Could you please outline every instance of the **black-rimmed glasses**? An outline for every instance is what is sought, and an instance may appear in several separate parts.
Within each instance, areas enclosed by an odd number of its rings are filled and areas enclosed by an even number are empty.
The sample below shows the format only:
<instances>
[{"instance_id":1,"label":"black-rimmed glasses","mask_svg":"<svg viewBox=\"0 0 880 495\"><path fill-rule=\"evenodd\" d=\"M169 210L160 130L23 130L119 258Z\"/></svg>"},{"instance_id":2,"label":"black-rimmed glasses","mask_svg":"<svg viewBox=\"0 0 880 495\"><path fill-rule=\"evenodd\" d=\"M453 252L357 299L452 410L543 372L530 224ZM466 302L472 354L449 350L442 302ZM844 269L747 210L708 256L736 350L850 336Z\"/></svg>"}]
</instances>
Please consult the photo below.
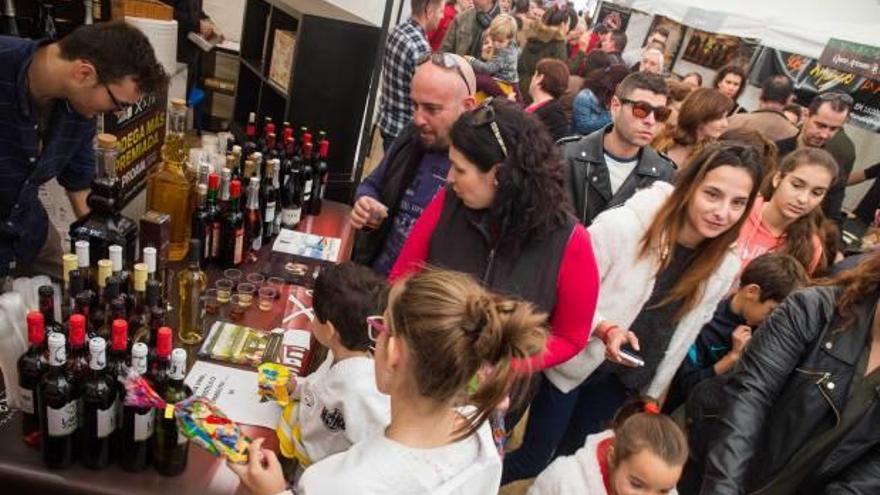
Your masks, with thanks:
<instances>
[{"instance_id":1,"label":"black-rimmed glasses","mask_svg":"<svg viewBox=\"0 0 880 495\"><path fill-rule=\"evenodd\" d=\"M124 104L120 103L111 90L108 84L101 82L104 87L114 106L113 111L118 112L124 111L133 106L134 105L128 103Z\"/></svg>"},{"instance_id":2,"label":"black-rimmed glasses","mask_svg":"<svg viewBox=\"0 0 880 495\"><path fill-rule=\"evenodd\" d=\"M484 125L489 125L505 158L508 156L508 150L501 134L500 129L495 119L495 113L493 105L492 107L493 98L489 97L478 107L472 111L470 122L472 127L480 127Z\"/></svg>"},{"instance_id":3,"label":"black-rimmed glasses","mask_svg":"<svg viewBox=\"0 0 880 495\"><path fill-rule=\"evenodd\" d=\"M472 94L471 87L455 56L452 54L444 52L427 52L417 60L417 66L419 66L430 60L433 64L443 68L456 71L464 83L469 94Z\"/></svg>"}]
</instances>

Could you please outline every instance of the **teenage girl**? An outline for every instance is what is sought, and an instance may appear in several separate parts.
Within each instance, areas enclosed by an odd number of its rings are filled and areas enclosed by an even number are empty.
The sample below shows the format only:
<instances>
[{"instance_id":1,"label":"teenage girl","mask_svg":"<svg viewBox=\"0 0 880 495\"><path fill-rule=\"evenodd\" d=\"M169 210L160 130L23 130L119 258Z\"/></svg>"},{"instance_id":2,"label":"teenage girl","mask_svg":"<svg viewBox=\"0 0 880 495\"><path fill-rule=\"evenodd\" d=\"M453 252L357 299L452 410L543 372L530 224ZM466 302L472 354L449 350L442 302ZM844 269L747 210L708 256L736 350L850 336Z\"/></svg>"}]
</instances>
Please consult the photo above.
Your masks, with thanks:
<instances>
[{"instance_id":1,"label":"teenage girl","mask_svg":"<svg viewBox=\"0 0 880 495\"><path fill-rule=\"evenodd\" d=\"M391 422L385 429L351 447L348 451L331 456L309 467L297 483L297 495L335 495L373 493L393 494L432 493L479 495L496 492L500 481L502 465L487 419L507 396L514 379L510 361L527 358L542 351L546 337L546 315L535 312L530 304L491 295L467 275L448 271L428 270L398 281L392 288L385 314L368 318L371 339L375 340L375 363L377 388L391 397ZM284 492L285 484L275 453L261 448L259 439L251 445L249 465L231 466L254 495L270 495ZM479 385L471 385L479 373Z\"/></svg>"},{"instance_id":2,"label":"teenage girl","mask_svg":"<svg viewBox=\"0 0 880 495\"><path fill-rule=\"evenodd\" d=\"M753 259L767 252L776 251L788 254L799 260L809 274L813 274L825 265L822 231L823 214L821 204L838 173L837 163L828 152L817 148L801 148L792 152L785 157L764 188L763 195L756 200L736 243L735 250L742 263L743 269Z\"/></svg>"}]
</instances>

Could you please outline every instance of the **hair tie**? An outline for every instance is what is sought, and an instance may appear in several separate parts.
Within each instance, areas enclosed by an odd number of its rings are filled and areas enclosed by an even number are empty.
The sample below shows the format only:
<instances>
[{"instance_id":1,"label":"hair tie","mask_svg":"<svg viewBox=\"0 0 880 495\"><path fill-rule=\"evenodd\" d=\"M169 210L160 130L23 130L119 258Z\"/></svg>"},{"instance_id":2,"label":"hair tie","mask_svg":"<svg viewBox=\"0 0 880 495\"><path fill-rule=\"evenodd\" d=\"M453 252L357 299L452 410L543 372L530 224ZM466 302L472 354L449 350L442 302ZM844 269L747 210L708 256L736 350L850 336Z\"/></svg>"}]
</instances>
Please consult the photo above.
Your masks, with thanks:
<instances>
[{"instance_id":1,"label":"hair tie","mask_svg":"<svg viewBox=\"0 0 880 495\"><path fill-rule=\"evenodd\" d=\"M648 414L659 415L661 411L659 405L655 402L647 402L643 408L643 412Z\"/></svg>"}]
</instances>

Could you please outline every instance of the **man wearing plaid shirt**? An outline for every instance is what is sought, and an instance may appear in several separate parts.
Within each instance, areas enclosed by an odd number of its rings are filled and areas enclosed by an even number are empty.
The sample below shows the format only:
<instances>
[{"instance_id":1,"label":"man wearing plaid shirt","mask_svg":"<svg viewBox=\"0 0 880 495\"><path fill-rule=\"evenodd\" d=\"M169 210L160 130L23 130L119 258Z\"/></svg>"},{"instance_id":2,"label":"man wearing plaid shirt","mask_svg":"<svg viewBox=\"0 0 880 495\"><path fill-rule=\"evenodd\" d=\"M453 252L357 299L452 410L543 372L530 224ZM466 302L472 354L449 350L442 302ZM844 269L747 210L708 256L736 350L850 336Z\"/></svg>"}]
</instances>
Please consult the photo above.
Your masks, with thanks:
<instances>
[{"instance_id":1,"label":"man wearing plaid shirt","mask_svg":"<svg viewBox=\"0 0 880 495\"><path fill-rule=\"evenodd\" d=\"M411 0L411 18L394 28L388 37L383 65L379 126L382 134L384 151L412 118L412 106L410 98L410 85L418 60L431 51L426 32L436 29L443 12L443 0Z\"/></svg>"}]
</instances>

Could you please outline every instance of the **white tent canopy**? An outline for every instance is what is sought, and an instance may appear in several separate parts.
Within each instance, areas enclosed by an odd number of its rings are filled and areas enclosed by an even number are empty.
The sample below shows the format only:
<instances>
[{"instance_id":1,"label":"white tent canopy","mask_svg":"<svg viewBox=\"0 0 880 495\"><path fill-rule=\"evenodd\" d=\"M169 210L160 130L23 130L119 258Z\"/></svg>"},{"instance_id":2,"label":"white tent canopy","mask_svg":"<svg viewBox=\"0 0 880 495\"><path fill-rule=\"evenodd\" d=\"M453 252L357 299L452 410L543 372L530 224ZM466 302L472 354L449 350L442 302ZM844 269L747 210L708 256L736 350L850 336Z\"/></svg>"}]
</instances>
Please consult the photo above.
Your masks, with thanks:
<instances>
[{"instance_id":1,"label":"white tent canopy","mask_svg":"<svg viewBox=\"0 0 880 495\"><path fill-rule=\"evenodd\" d=\"M829 39L834 38L880 47L880 0L616 0L611 2L656 15L662 15L683 24L710 32L759 39L762 45L815 58L819 57Z\"/></svg>"}]
</instances>

